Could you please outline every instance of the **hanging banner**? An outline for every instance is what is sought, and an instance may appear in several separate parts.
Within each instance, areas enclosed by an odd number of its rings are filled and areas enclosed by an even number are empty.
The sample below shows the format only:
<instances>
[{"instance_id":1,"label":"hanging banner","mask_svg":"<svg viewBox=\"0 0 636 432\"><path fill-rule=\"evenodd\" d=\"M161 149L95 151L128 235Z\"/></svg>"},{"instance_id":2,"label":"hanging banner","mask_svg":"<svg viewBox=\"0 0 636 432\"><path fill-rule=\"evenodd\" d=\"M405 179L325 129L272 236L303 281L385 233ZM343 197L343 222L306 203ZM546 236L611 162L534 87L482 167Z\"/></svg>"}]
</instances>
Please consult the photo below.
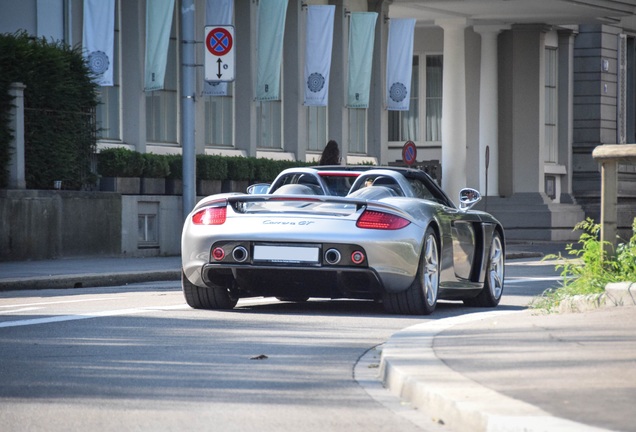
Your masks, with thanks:
<instances>
[{"instance_id":1,"label":"hanging banner","mask_svg":"<svg viewBox=\"0 0 636 432\"><path fill-rule=\"evenodd\" d=\"M114 37L115 0L84 0L83 7L83 51L95 83L101 86L113 86Z\"/></svg>"},{"instance_id":2,"label":"hanging banner","mask_svg":"<svg viewBox=\"0 0 636 432\"><path fill-rule=\"evenodd\" d=\"M391 19L389 26L387 61L387 67L386 71L387 81L386 98L388 110L409 111L413 56L413 38L416 19Z\"/></svg>"},{"instance_id":3,"label":"hanging banner","mask_svg":"<svg viewBox=\"0 0 636 432\"><path fill-rule=\"evenodd\" d=\"M349 62L348 75L348 83L347 106L350 108L368 108L369 104L369 99L375 31L375 28L378 14L374 12L357 12L351 13L350 20L349 44L348 51Z\"/></svg>"},{"instance_id":4,"label":"hanging banner","mask_svg":"<svg viewBox=\"0 0 636 432\"><path fill-rule=\"evenodd\" d=\"M304 80L305 85L304 96L304 105L309 106L326 106L328 102L328 95L333 39L333 31L335 6L307 6L306 42L305 55Z\"/></svg>"},{"instance_id":5,"label":"hanging banner","mask_svg":"<svg viewBox=\"0 0 636 432\"><path fill-rule=\"evenodd\" d=\"M206 26L217 25L231 25L233 21L234 0L206 0ZM208 96L228 96L228 83L222 82L204 81L203 91L202 94Z\"/></svg>"},{"instance_id":6,"label":"hanging banner","mask_svg":"<svg viewBox=\"0 0 636 432\"><path fill-rule=\"evenodd\" d=\"M163 90L164 83L173 15L175 0L148 0L146 6L146 39L145 62L145 91Z\"/></svg>"},{"instance_id":7,"label":"hanging banner","mask_svg":"<svg viewBox=\"0 0 636 432\"><path fill-rule=\"evenodd\" d=\"M287 0L260 0L258 7L257 54L256 100L261 101L265 101L280 100L280 82L285 19L287 7Z\"/></svg>"}]
</instances>

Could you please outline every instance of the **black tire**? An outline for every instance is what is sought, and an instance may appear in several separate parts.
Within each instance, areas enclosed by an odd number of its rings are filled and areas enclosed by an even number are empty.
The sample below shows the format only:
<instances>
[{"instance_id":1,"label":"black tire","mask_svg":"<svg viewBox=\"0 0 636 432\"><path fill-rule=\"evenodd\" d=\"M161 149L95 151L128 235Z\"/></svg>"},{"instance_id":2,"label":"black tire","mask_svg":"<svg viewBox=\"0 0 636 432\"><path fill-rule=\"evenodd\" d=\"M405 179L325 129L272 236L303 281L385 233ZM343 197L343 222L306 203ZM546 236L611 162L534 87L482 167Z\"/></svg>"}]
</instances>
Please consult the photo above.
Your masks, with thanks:
<instances>
[{"instance_id":1,"label":"black tire","mask_svg":"<svg viewBox=\"0 0 636 432\"><path fill-rule=\"evenodd\" d=\"M465 305L473 307L496 307L499 303L503 294L504 284L505 253L501 236L499 232L495 231L491 243L485 279L483 288L476 297L465 299L463 301Z\"/></svg>"},{"instance_id":2,"label":"black tire","mask_svg":"<svg viewBox=\"0 0 636 432\"><path fill-rule=\"evenodd\" d=\"M386 311L390 313L414 315L429 315L435 310L438 297L440 270L440 260L439 237L433 228L429 226L425 232L424 241L417 273L415 280L407 290L396 293L385 293L383 297L383 304Z\"/></svg>"},{"instance_id":3,"label":"black tire","mask_svg":"<svg viewBox=\"0 0 636 432\"><path fill-rule=\"evenodd\" d=\"M199 286L192 284L182 271L181 279L183 292L185 299L188 305L193 308L198 309L225 310L233 309L238 302L238 298L233 298L230 294L229 290L223 287L215 286L216 287Z\"/></svg>"}]
</instances>

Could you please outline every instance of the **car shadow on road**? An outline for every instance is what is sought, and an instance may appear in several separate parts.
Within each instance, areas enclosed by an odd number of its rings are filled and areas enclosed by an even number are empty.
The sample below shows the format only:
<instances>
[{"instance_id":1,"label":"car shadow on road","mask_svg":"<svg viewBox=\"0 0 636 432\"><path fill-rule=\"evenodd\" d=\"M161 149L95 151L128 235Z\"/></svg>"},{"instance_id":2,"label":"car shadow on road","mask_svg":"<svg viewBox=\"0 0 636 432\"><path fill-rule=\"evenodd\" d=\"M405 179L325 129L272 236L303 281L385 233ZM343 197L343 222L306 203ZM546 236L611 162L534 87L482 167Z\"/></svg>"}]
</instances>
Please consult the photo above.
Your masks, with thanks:
<instances>
[{"instance_id":1,"label":"car shadow on road","mask_svg":"<svg viewBox=\"0 0 636 432\"><path fill-rule=\"evenodd\" d=\"M363 316L380 316L402 318L414 318L418 317L432 319L443 318L463 314L482 312L494 309L467 307L460 302L442 301L438 302L436 310L430 315L401 315L391 314L385 311L381 302L365 300L339 299L335 300L311 299L304 302L294 302L284 301L259 304L240 305L231 311L237 313L278 314L311 315ZM496 310L522 310L526 308L519 306L499 306Z\"/></svg>"}]
</instances>

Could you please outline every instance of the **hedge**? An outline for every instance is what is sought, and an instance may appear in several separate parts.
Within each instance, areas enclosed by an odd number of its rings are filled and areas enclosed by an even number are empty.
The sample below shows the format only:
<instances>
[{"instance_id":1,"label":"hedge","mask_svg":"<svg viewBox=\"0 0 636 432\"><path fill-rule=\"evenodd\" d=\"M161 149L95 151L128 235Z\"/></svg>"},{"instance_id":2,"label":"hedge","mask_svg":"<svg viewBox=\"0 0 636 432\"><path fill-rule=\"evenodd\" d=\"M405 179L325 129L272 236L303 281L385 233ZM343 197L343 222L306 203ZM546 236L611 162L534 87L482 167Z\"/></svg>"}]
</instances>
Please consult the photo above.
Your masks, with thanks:
<instances>
[{"instance_id":1,"label":"hedge","mask_svg":"<svg viewBox=\"0 0 636 432\"><path fill-rule=\"evenodd\" d=\"M6 187L8 178L9 146L12 135L8 122L11 105L7 92L11 83L20 82L26 86L24 92L25 114L25 174L27 189L51 189L55 180L62 180L64 189L80 189L94 185L97 179L91 171L91 161L96 148L96 128L94 111L97 105L96 86L90 77L90 72L79 47L73 48L61 42L50 42L43 38L36 38L23 31L12 34L0 34L0 187Z\"/></svg>"}]
</instances>

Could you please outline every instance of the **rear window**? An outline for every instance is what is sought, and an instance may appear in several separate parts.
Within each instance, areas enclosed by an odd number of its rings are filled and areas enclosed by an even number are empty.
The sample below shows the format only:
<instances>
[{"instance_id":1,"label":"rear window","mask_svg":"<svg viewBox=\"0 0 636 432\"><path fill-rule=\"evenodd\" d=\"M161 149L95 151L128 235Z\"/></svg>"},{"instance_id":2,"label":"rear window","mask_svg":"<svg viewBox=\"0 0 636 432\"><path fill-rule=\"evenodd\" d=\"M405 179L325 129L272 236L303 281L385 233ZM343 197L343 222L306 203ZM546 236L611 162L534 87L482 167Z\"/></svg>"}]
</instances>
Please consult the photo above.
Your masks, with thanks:
<instances>
[{"instance_id":1,"label":"rear window","mask_svg":"<svg viewBox=\"0 0 636 432\"><path fill-rule=\"evenodd\" d=\"M321 178L329 189L329 195L342 196L346 196L350 189L357 176L353 176L349 175L345 176L341 175L327 175L321 174Z\"/></svg>"}]
</instances>

